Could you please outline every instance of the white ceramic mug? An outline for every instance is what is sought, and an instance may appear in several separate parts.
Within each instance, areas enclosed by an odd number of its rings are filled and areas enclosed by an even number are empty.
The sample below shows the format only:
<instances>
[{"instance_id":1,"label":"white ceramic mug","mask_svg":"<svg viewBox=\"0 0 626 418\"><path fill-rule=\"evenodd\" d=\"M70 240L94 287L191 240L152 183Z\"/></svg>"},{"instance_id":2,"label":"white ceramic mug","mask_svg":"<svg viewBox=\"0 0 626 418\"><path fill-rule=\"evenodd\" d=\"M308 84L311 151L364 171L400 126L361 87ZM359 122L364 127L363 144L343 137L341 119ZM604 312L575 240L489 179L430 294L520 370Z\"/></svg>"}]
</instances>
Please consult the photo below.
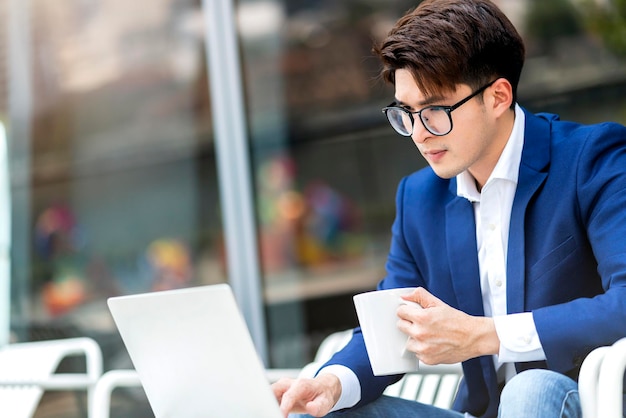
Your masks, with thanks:
<instances>
[{"instance_id":1,"label":"white ceramic mug","mask_svg":"<svg viewBox=\"0 0 626 418\"><path fill-rule=\"evenodd\" d=\"M404 373L418 370L419 362L415 354L405 349L408 337L397 328L398 317L396 313L398 307L403 304L409 304L419 307L417 303L404 301L400 296L412 293L416 288L397 288L368 292L355 295L353 299L370 361L374 374L378 376Z\"/></svg>"}]
</instances>

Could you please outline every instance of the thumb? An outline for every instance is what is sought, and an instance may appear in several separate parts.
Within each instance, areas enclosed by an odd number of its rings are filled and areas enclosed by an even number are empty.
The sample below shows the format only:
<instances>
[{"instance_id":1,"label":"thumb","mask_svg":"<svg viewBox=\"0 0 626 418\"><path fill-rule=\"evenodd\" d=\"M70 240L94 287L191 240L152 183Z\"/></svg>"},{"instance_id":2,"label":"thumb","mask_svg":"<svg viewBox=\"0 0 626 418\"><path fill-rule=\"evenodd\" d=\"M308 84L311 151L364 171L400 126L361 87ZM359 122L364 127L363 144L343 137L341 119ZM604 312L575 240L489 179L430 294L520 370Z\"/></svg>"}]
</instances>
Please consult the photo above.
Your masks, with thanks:
<instances>
[{"instance_id":1,"label":"thumb","mask_svg":"<svg viewBox=\"0 0 626 418\"><path fill-rule=\"evenodd\" d=\"M403 299L412 301L417 303L424 308L428 308L442 305L444 303L432 294L422 287L418 287L414 292L406 296L402 296Z\"/></svg>"}]
</instances>

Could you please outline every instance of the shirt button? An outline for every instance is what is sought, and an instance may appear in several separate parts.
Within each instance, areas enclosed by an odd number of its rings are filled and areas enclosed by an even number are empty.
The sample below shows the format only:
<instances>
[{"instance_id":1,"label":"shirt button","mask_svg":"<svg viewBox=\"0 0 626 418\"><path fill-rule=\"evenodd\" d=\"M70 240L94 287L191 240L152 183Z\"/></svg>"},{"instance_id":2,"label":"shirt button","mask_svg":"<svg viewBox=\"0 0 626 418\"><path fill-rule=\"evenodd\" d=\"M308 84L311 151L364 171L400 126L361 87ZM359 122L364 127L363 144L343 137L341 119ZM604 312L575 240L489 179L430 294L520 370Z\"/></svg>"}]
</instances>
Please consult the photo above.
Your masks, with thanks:
<instances>
[{"instance_id":1,"label":"shirt button","mask_svg":"<svg viewBox=\"0 0 626 418\"><path fill-rule=\"evenodd\" d=\"M529 344L531 343L531 339L530 336L524 336L522 339L525 344Z\"/></svg>"},{"instance_id":2,"label":"shirt button","mask_svg":"<svg viewBox=\"0 0 626 418\"><path fill-rule=\"evenodd\" d=\"M501 287L503 284L502 280L497 280L495 283L495 284L497 287Z\"/></svg>"},{"instance_id":3,"label":"shirt button","mask_svg":"<svg viewBox=\"0 0 626 418\"><path fill-rule=\"evenodd\" d=\"M493 231L496 229L496 225L492 223L490 225L489 223L489 228L492 232Z\"/></svg>"}]
</instances>

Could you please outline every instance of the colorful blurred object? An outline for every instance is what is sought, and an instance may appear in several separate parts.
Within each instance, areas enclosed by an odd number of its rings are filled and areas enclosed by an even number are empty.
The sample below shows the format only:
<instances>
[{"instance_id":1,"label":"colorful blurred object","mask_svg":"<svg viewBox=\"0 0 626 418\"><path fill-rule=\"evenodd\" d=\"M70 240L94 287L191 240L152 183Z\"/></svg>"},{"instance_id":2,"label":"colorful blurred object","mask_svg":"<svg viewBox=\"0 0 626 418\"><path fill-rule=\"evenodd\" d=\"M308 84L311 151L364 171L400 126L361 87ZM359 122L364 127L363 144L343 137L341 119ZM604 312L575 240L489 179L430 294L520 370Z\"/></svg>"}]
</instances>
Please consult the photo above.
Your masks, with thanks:
<instances>
[{"instance_id":1,"label":"colorful blurred object","mask_svg":"<svg viewBox=\"0 0 626 418\"><path fill-rule=\"evenodd\" d=\"M362 252L363 240L357 239L362 225L359 209L345 196L321 180L315 179L307 183L302 192L296 185L296 166L292 159L282 155L268 160L259 171L259 214L261 226L261 253L263 266L266 271L272 272L295 266L306 267L314 267L358 255Z\"/></svg>"},{"instance_id":2,"label":"colorful blurred object","mask_svg":"<svg viewBox=\"0 0 626 418\"><path fill-rule=\"evenodd\" d=\"M71 209L64 205L54 205L44 210L37 219L35 227L35 244L36 254L41 258L43 277L42 300L47 312L54 316L63 314L84 302L87 297L87 293L79 250L83 245L75 217Z\"/></svg>"},{"instance_id":3,"label":"colorful blurred object","mask_svg":"<svg viewBox=\"0 0 626 418\"><path fill-rule=\"evenodd\" d=\"M55 205L48 208L41 213L38 218L35 227L35 243L38 254L45 259L51 259L60 254L68 252L74 251L78 245L78 233L76 220L74 215L70 209L64 205Z\"/></svg>"},{"instance_id":4,"label":"colorful blurred object","mask_svg":"<svg viewBox=\"0 0 626 418\"><path fill-rule=\"evenodd\" d=\"M163 290L179 288L183 287L190 282L192 274L191 260L187 246L178 240L168 238L164 238L153 241L148 247L146 253L152 272L153 285L151 290Z\"/></svg>"}]
</instances>

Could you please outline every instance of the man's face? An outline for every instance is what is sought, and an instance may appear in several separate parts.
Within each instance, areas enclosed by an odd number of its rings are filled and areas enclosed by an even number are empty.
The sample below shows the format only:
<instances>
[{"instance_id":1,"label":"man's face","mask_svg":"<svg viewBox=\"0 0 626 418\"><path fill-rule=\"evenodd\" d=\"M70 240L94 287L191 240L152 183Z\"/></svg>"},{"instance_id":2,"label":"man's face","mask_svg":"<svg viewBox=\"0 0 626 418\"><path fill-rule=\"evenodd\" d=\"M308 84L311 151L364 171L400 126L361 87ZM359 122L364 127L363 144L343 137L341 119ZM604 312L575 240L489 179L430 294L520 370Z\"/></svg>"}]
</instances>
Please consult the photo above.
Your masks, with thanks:
<instances>
[{"instance_id":1,"label":"man's face","mask_svg":"<svg viewBox=\"0 0 626 418\"><path fill-rule=\"evenodd\" d=\"M489 107L490 100L482 101L479 95L465 103L451 113L453 124L453 130L445 136L435 136L425 129L418 116L414 114L415 120L412 138L418 149L437 175L443 178L451 178L468 169L482 187L495 166L508 137L498 139L496 117ZM419 89L409 70L400 69L395 71L395 97L397 102L412 112L418 111L429 105L438 105L451 106L472 93L472 89L467 85L458 85L456 91L447 93L440 97L426 97ZM487 96L491 88L487 88L483 94Z\"/></svg>"}]
</instances>

